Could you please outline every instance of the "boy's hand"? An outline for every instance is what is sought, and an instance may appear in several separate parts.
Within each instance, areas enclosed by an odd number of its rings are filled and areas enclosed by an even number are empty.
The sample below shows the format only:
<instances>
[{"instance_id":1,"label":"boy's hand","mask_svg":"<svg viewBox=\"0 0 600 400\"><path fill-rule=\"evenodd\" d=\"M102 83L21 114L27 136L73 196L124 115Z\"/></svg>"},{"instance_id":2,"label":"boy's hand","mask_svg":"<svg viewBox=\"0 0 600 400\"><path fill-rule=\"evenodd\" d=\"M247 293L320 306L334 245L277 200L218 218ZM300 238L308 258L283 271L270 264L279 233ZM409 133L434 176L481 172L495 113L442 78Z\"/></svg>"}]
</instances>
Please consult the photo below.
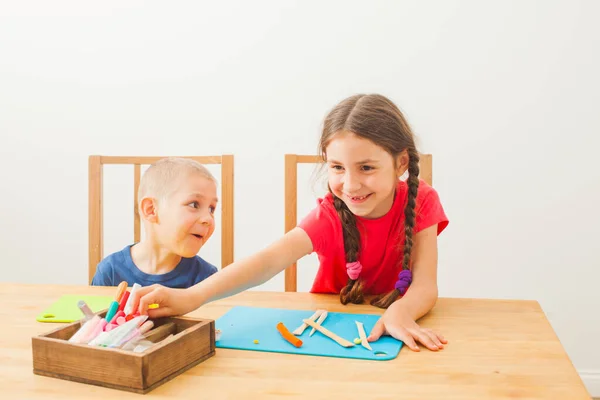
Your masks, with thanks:
<instances>
[{"instance_id":1,"label":"boy's hand","mask_svg":"<svg viewBox=\"0 0 600 400\"><path fill-rule=\"evenodd\" d=\"M156 284L149 286L143 287L137 290L133 295L133 309L138 308L140 315L148 315L149 319L185 314L193 310L190 306L187 289L175 289ZM157 304L159 308L149 309L150 304Z\"/></svg>"},{"instance_id":2,"label":"boy's hand","mask_svg":"<svg viewBox=\"0 0 600 400\"><path fill-rule=\"evenodd\" d=\"M397 301L389 307L375 325L367 339L370 342L378 340L381 335L386 334L404 342L412 351L420 351L419 347L415 342L419 342L430 350L436 351L444 348L444 344L448 343L446 339L440 334L428 328L421 328L406 311L402 309L401 303Z\"/></svg>"}]
</instances>

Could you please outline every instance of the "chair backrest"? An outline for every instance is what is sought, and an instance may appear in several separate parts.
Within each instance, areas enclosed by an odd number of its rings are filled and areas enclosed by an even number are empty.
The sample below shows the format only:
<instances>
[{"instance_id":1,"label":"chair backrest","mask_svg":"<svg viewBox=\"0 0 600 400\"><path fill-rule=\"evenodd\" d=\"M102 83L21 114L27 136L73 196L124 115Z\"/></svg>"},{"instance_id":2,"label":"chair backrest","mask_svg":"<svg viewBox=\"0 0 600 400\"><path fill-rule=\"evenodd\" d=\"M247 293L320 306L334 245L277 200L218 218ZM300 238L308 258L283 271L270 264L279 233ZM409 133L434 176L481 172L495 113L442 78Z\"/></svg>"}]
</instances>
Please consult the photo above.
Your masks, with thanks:
<instances>
[{"instance_id":1,"label":"chair backrest","mask_svg":"<svg viewBox=\"0 0 600 400\"><path fill-rule=\"evenodd\" d=\"M297 168L298 164L319 164L324 162L323 157L316 155L309 155L287 154L285 156L285 232L288 232L297 226ZM432 154L420 154L420 163L419 161L420 172L419 177L432 186ZM285 269L285 292L293 292L297 291L297 265L295 263Z\"/></svg>"},{"instance_id":2,"label":"chair backrest","mask_svg":"<svg viewBox=\"0 0 600 400\"><path fill-rule=\"evenodd\" d=\"M133 156L109 156L91 155L89 159L89 263L89 283L91 283L98 264L103 259L103 165L110 164L133 165L134 221L134 243L140 241L140 219L138 211L137 198L141 174L141 165L149 165L165 157ZM200 156L180 157L192 159L206 165L221 164L221 196L220 200L221 208L221 269L233 262L234 254L234 164L233 155L222 155L218 156Z\"/></svg>"}]
</instances>

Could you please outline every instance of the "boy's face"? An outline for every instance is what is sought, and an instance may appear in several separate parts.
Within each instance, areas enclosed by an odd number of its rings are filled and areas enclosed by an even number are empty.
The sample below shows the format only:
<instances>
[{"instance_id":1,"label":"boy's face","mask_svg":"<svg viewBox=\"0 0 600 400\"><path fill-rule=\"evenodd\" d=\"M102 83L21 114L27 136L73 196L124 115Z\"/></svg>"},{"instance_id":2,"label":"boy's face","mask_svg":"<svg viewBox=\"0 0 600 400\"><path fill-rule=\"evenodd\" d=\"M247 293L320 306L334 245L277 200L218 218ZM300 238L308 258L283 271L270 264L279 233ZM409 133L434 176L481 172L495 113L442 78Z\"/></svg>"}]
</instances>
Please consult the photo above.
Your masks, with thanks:
<instances>
[{"instance_id":1,"label":"boy's face","mask_svg":"<svg viewBox=\"0 0 600 400\"><path fill-rule=\"evenodd\" d=\"M214 231L215 227L214 215L217 204L217 190L215 182L197 173L192 173L187 178L183 178L175 191L158 205L158 222L155 227L155 233L160 244L179 256L188 258L195 256L210 237Z\"/></svg>"}]
</instances>

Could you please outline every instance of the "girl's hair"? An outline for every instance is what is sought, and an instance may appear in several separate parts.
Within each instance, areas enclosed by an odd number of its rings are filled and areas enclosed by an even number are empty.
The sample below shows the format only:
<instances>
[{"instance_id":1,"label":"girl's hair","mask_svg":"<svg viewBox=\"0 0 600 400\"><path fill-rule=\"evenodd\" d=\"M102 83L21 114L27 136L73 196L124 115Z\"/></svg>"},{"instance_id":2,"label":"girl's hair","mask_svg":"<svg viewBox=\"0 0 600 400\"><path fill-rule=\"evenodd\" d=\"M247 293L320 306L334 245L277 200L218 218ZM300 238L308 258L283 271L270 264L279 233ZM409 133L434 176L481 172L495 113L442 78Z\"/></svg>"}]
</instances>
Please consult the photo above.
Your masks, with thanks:
<instances>
[{"instance_id":1,"label":"girl's hair","mask_svg":"<svg viewBox=\"0 0 600 400\"><path fill-rule=\"evenodd\" d=\"M404 211L405 218L404 227L405 239L400 276L395 289L387 294L378 296L372 300L371 304L381 308L386 308L405 293L411 279L410 270L410 260L413 243L413 230L415 223L415 206L419 183L419 156L412 131L403 115L396 105L384 96L375 94L369 95L360 94L349 97L333 108L325 118L319 146L320 154L326 159L325 149L337 133L348 132L371 141L386 150L396 161L401 152L406 151L409 159L408 166L408 196ZM343 201L332 193L335 207L342 223L346 264L357 263L360 250L360 236L355 217ZM363 302L363 285L360 278L350 279L340 293L340 300L344 305L350 302L358 304Z\"/></svg>"}]
</instances>

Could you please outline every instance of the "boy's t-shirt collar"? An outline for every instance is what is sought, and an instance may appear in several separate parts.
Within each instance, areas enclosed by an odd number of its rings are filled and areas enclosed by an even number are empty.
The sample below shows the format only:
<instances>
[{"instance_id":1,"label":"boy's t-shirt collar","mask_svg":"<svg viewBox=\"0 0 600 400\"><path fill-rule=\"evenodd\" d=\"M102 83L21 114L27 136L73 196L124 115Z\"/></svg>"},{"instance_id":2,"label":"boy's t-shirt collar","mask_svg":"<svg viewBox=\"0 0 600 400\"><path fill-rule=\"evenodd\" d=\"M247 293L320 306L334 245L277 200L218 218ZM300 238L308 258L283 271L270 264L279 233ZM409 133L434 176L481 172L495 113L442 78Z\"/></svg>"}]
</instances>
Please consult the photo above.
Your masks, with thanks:
<instances>
[{"instance_id":1,"label":"boy's t-shirt collar","mask_svg":"<svg viewBox=\"0 0 600 400\"><path fill-rule=\"evenodd\" d=\"M125 266L139 282L162 283L186 274L190 269L193 259L191 258L186 258L182 257L179 263L173 270L163 274L149 274L142 271L135 265L131 256L131 248L136 244L132 244L126 246L121 252Z\"/></svg>"}]
</instances>

